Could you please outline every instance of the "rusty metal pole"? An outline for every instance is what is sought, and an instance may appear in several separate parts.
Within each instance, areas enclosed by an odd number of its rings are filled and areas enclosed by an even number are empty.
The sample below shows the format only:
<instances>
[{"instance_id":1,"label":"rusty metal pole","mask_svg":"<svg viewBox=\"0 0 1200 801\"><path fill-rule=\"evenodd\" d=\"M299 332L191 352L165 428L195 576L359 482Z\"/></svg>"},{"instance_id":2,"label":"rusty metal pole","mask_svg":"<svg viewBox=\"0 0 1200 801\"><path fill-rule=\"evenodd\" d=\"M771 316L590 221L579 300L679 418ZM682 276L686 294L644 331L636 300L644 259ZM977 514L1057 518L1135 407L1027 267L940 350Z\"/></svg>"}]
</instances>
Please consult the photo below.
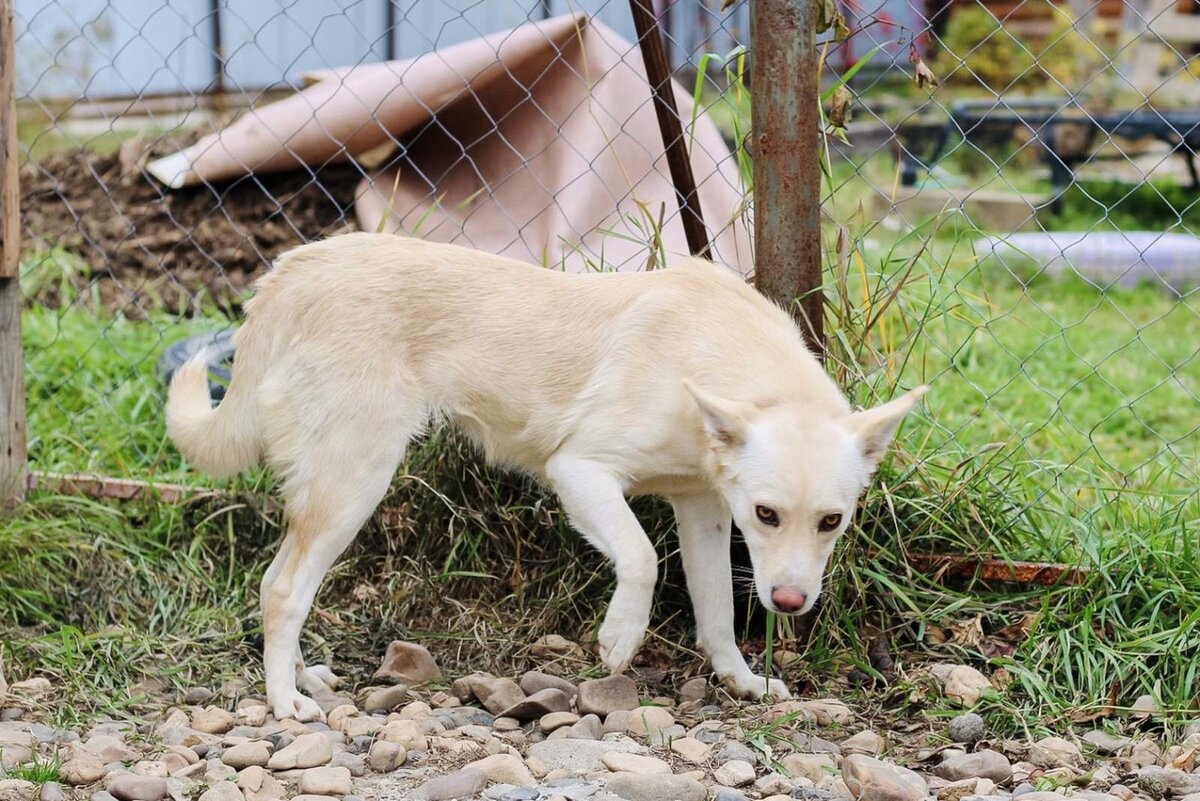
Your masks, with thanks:
<instances>
[{"instance_id":1,"label":"rusty metal pole","mask_svg":"<svg viewBox=\"0 0 1200 801\"><path fill-rule=\"evenodd\" d=\"M708 235L704 224L690 159L674 94L670 68L666 55L662 35L649 0L629 0L640 47L653 96L656 114L690 252L695 255L711 259Z\"/></svg>"},{"instance_id":2,"label":"rusty metal pole","mask_svg":"<svg viewBox=\"0 0 1200 801\"><path fill-rule=\"evenodd\" d=\"M819 355L824 351L820 219L820 169L818 149L818 64L815 37L817 0L751 0L751 81L754 176L755 280L760 291L788 308L797 320L812 350Z\"/></svg>"}]
</instances>

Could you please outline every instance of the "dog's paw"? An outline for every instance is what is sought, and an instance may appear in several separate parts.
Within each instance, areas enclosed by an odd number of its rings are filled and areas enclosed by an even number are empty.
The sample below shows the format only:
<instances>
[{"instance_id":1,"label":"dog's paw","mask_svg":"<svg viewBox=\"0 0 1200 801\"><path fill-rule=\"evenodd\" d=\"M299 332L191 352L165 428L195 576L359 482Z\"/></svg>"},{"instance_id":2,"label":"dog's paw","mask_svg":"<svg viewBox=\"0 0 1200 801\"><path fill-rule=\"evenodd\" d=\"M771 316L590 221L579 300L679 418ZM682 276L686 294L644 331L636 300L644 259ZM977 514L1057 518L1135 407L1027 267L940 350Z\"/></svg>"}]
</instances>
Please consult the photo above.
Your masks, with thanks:
<instances>
[{"instance_id":1,"label":"dog's paw","mask_svg":"<svg viewBox=\"0 0 1200 801\"><path fill-rule=\"evenodd\" d=\"M299 692L293 692L284 698L273 703L273 714L278 721L287 718L293 718L302 723L318 721L325 722L325 714L317 703Z\"/></svg>"},{"instance_id":2,"label":"dog's paw","mask_svg":"<svg viewBox=\"0 0 1200 801\"><path fill-rule=\"evenodd\" d=\"M726 678L725 683L731 693L743 699L750 700L758 700L765 696L776 701L788 700L792 697L790 692L782 680L770 679L753 674L742 676Z\"/></svg>"},{"instance_id":3,"label":"dog's paw","mask_svg":"<svg viewBox=\"0 0 1200 801\"><path fill-rule=\"evenodd\" d=\"M297 683L300 689L307 693L315 695L335 691L342 679L335 675L329 667L323 664L309 666L297 671Z\"/></svg>"},{"instance_id":4,"label":"dog's paw","mask_svg":"<svg viewBox=\"0 0 1200 801\"><path fill-rule=\"evenodd\" d=\"M624 672L629 666L640 647L645 635L645 626L630 625L627 620L616 619L609 613L598 634L599 654L602 662L614 675Z\"/></svg>"}]
</instances>

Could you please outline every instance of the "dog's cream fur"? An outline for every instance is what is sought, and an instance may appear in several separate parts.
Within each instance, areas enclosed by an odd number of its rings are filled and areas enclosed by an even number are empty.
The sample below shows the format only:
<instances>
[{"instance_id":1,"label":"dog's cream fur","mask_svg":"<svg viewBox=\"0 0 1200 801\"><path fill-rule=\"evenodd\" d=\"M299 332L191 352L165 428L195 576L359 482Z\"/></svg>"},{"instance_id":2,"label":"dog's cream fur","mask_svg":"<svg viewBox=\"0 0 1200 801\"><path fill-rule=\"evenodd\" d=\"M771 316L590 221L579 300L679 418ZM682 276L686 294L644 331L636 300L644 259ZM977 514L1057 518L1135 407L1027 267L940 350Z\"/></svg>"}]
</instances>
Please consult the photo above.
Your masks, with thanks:
<instances>
[{"instance_id":1,"label":"dog's cream fur","mask_svg":"<svg viewBox=\"0 0 1200 801\"><path fill-rule=\"evenodd\" d=\"M792 319L730 271L696 259L650 273L569 275L454 246L360 232L292 249L261 282L239 333L233 380L222 404L211 409L202 357L181 368L172 383L167 406L168 433L192 464L213 475L232 475L265 457L282 480L290 528L262 583L267 691L276 717L320 718L318 705L299 691L333 681L328 668L303 666L299 634L322 578L382 499L409 442L436 420L453 421L477 442L490 460L526 471L554 489L575 528L614 563L618 583L598 637L601 660L615 673L628 667L646 632L657 571L656 553L626 502L626 495L656 494L668 497L677 517L681 552L696 613L698 640L718 675L739 695L788 697L784 684L754 675L735 643L729 557L730 520L736 520L749 546L759 598L770 609L773 587L790 587L808 611L820 591L825 563L899 423L924 391L923 387L873 410L855 413L806 347ZM819 521L842 515L834 531L818 532ZM765 525L759 507L774 511L776 525Z\"/></svg>"}]
</instances>

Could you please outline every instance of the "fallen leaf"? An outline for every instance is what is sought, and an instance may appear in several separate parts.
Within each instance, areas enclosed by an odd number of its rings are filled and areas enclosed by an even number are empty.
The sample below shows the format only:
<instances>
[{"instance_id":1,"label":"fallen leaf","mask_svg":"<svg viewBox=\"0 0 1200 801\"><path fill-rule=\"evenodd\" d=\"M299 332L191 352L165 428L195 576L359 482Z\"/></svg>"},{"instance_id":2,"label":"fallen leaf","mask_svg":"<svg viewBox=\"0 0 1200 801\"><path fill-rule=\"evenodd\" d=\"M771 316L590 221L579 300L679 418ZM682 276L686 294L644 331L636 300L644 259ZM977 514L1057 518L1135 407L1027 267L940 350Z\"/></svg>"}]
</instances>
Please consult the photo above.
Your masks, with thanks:
<instances>
[{"instance_id":1,"label":"fallen leaf","mask_svg":"<svg viewBox=\"0 0 1200 801\"><path fill-rule=\"evenodd\" d=\"M832 97L830 110L828 118L831 125L840 129L846 129L852 96L845 84L841 84L836 88Z\"/></svg>"}]
</instances>

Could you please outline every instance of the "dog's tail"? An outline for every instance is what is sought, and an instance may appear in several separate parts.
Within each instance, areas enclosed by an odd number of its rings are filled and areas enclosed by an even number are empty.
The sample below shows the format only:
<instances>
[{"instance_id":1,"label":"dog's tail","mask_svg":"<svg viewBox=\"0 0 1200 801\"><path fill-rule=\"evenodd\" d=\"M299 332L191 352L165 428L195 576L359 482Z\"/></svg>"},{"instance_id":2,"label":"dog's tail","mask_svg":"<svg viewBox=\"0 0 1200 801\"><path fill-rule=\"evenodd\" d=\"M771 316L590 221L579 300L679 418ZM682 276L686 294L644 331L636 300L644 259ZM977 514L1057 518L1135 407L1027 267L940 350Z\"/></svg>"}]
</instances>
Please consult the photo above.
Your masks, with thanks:
<instances>
[{"instance_id":1,"label":"dog's tail","mask_svg":"<svg viewBox=\"0 0 1200 801\"><path fill-rule=\"evenodd\" d=\"M226 477L239 473L260 460L261 447L257 429L256 397L266 360L260 356L250 321L237 334L237 348L230 385L222 401L216 408L212 408L207 375L207 352L203 350L176 371L170 385L166 406L167 433L188 462L197 469L215 477Z\"/></svg>"}]
</instances>

